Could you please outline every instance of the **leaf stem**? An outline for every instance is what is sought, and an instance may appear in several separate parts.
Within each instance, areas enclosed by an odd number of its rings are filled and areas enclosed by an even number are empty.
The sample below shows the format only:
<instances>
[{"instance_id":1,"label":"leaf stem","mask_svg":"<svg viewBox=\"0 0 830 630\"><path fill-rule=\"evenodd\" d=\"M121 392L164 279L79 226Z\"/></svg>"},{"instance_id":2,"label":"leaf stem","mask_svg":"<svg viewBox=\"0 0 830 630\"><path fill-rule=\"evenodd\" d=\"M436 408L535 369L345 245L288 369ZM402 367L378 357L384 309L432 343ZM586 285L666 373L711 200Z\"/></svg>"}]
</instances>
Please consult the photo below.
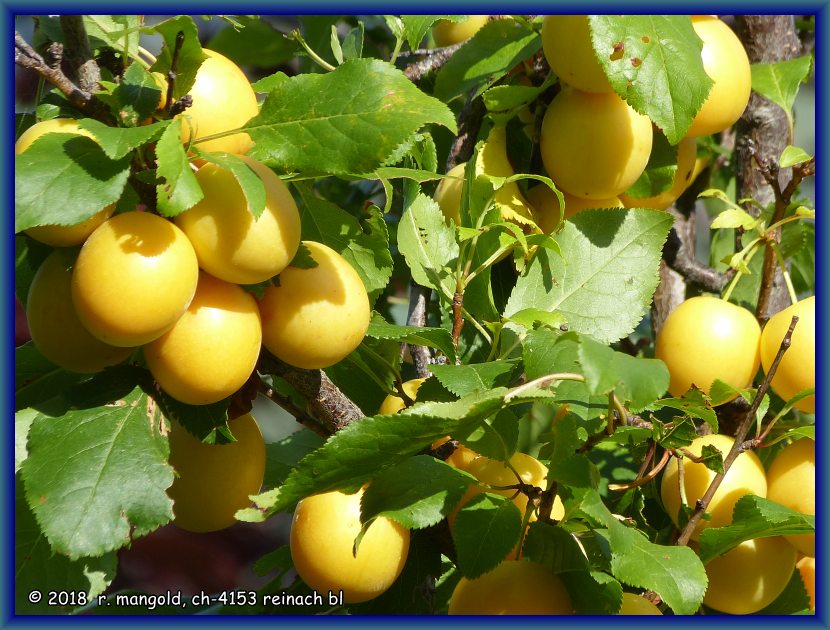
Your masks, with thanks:
<instances>
[{"instance_id":1,"label":"leaf stem","mask_svg":"<svg viewBox=\"0 0 830 630\"><path fill-rule=\"evenodd\" d=\"M321 57L310 47L303 37L299 29L295 29L286 35L286 37L295 41L303 48L312 60L325 70L330 71L334 71L336 68Z\"/></svg>"}]
</instances>

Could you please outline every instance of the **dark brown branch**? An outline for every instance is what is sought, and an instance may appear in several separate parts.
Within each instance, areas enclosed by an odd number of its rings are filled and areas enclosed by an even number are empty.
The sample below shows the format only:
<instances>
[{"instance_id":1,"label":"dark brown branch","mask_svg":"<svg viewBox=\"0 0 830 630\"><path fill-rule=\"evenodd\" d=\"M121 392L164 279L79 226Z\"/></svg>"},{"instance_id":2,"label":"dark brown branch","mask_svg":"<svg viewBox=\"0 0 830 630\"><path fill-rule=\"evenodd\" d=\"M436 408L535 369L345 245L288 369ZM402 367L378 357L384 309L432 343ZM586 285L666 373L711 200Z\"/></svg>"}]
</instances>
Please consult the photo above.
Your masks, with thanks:
<instances>
[{"instance_id":1,"label":"dark brown branch","mask_svg":"<svg viewBox=\"0 0 830 630\"><path fill-rule=\"evenodd\" d=\"M417 54L423 58L408 65L403 71L405 76L412 81L417 84L428 74L441 68L463 44L464 42L447 47L434 49L429 51L415 51L409 54Z\"/></svg>"},{"instance_id":2,"label":"dark brown branch","mask_svg":"<svg viewBox=\"0 0 830 630\"><path fill-rule=\"evenodd\" d=\"M70 77L76 80L79 86L84 92L94 93L99 89L101 77L100 69L93 56L82 15L60 15L60 21L64 37L64 56L68 66Z\"/></svg>"},{"instance_id":3,"label":"dark brown branch","mask_svg":"<svg viewBox=\"0 0 830 630\"><path fill-rule=\"evenodd\" d=\"M260 387L259 391L267 398L278 405L290 414L301 424L315 433L323 437L328 437L332 434L321 421L304 410L295 404L291 398L282 394L265 383L260 380Z\"/></svg>"},{"instance_id":4,"label":"dark brown branch","mask_svg":"<svg viewBox=\"0 0 830 630\"><path fill-rule=\"evenodd\" d=\"M458 164L469 161L472 155L486 110L482 99L478 97L466 101L459 114L458 121L458 134L452 144L446 165L447 172Z\"/></svg>"},{"instance_id":5,"label":"dark brown branch","mask_svg":"<svg viewBox=\"0 0 830 630\"><path fill-rule=\"evenodd\" d=\"M687 544L693 532L705 513L708 506L734 461L747 447L746 437L755 421L755 415L767 391L784 354L790 346L792 335L799 318L794 315L786 334L781 343L775 358L756 393L752 403L736 433L734 444L723 461L723 472L716 474L703 496L696 503L695 508L689 520L678 537L676 544L681 546Z\"/></svg>"},{"instance_id":6,"label":"dark brown branch","mask_svg":"<svg viewBox=\"0 0 830 630\"><path fill-rule=\"evenodd\" d=\"M352 422L361 419L364 415L357 405L341 392L322 370L309 370L293 367L278 359L264 349L258 360L258 372L271 374L282 378L307 400L311 416L317 419L329 434L335 433Z\"/></svg>"},{"instance_id":7,"label":"dark brown branch","mask_svg":"<svg viewBox=\"0 0 830 630\"><path fill-rule=\"evenodd\" d=\"M60 90L75 107L95 118L105 121L105 110L103 105L91 92L83 90L77 86L57 67L51 67L25 40L16 30L15 35L15 64L33 70Z\"/></svg>"},{"instance_id":8,"label":"dark brown branch","mask_svg":"<svg viewBox=\"0 0 830 630\"><path fill-rule=\"evenodd\" d=\"M427 310L432 289L417 284L413 279L410 286L410 298L407 325L422 327L426 326L427 318ZM402 352L408 347L413 363L414 368L418 378L427 378L430 374L429 366L432 356L429 347L410 344L402 344Z\"/></svg>"},{"instance_id":9,"label":"dark brown branch","mask_svg":"<svg viewBox=\"0 0 830 630\"><path fill-rule=\"evenodd\" d=\"M459 340L463 326L464 321L462 312L463 302L463 291L456 291L453 298L452 305L453 322L452 331L452 338L454 347L457 351Z\"/></svg>"},{"instance_id":10,"label":"dark brown branch","mask_svg":"<svg viewBox=\"0 0 830 630\"><path fill-rule=\"evenodd\" d=\"M705 290L715 293L720 293L728 282L730 276L704 264L696 258L694 248L694 214L685 215L670 207L669 212L674 216L675 222L663 250L663 258L670 267L683 276L687 283L692 283Z\"/></svg>"}]
</instances>

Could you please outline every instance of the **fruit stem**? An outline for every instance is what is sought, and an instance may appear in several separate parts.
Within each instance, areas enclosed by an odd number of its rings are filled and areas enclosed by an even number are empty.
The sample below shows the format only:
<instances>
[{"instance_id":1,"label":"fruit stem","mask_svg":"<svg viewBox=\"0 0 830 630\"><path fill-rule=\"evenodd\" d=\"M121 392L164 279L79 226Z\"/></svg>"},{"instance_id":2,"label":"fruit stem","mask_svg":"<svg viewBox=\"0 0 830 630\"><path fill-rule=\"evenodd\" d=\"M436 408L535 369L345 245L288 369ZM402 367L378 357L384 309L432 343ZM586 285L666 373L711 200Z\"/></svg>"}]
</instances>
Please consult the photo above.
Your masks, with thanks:
<instances>
[{"instance_id":1,"label":"fruit stem","mask_svg":"<svg viewBox=\"0 0 830 630\"><path fill-rule=\"evenodd\" d=\"M771 381L785 353L790 346L793 332L798 322L798 317L794 315L775 357L760 386L757 391L750 407L735 434L735 440L728 454L723 460L723 471L716 474L703 496L697 503L692 514L675 544L682 546L687 544L698 523L702 518L708 506L732 464L741 452L746 448L744 444L750 428L755 419L758 410L770 386ZM682 470L683 466L678 466L678 471Z\"/></svg>"},{"instance_id":2,"label":"fruit stem","mask_svg":"<svg viewBox=\"0 0 830 630\"><path fill-rule=\"evenodd\" d=\"M736 272L725 291L721 297L722 300L728 302L732 293L738 282L744 273L740 268L736 268ZM759 249L758 245L762 242L761 239L756 239L746 248L747 252L744 257L743 264L747 269L750 262Z\"/></svg>"},{"instance_id":3,"label":"fruit stem","mask_svg":"<svg viewBox=\"0 0 830 630\"><path fill-rule=\"evenodd\" d=\"M336 68L321 57L311 48L302 36L298 28L285 35L286 37L295 41L304 49L310 58L322 68L328 71L334 71Z\"/></svg>"}]
</instances>

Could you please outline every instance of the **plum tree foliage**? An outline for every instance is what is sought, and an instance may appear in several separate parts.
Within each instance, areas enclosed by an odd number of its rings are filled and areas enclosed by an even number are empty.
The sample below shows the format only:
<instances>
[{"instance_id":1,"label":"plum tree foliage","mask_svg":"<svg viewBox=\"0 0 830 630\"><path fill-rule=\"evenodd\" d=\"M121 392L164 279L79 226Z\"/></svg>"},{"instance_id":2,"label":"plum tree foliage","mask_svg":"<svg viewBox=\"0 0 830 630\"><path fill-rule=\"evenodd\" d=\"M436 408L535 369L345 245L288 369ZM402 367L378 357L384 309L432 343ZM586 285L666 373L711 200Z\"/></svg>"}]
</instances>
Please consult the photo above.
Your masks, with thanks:
<instances>
[{"instance_id":1,"label":"plum tree foliage","mask_svg":"<svg viewBox=\"0 0 830 630\"><path fill-rule=\"evenodd\" d=\"M811 77L810 16L360 16L75 16L19 17L14 60L40 82L36 93L17 94L15 162L15 303L32 339L15 347L15 607L17 613L114 613L95 598L118 587L119 552L168 523L194 534L278 518L292 523L283 543L254 566L267 579L231 607L227 599L156 613L613 614L805 613L814 608L814 564L796 555L815 552L815 247L813 203L800 183L815 173L815 159L791 139L804 123L792 113L799 85ZM28 595L34 590L75 593L57 608ZM291 434L274 443L270 424L290 422ZM201 24L223 25L205 40ZM311 605L285 605L283 595Z\"/></svg>"}]
</instances>

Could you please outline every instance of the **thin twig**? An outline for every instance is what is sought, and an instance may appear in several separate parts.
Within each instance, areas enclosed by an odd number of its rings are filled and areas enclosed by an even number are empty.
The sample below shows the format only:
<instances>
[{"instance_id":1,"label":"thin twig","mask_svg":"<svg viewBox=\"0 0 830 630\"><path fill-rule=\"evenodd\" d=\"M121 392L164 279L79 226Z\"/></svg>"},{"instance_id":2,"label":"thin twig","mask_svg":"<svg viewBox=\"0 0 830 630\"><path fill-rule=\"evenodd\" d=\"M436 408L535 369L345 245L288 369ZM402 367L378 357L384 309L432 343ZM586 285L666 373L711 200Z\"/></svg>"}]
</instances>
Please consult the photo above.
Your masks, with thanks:
<instances>
[{"instance_id":1,"label":"thin twig","mask_svg":"<svg viewBox=\"0 0 830 630\"><path fill-rule=\"evenodd\" d=\"M693 513L675 543L680 546L687 544L693 532L705 513L707 508L720 485L735 460L747 447L746 437L755 419L756 412L768 390L780 362L790 345L793 332L798 321L798 316L793 316L789 328L781 343L775 358L758 389L751 405L736 433L734 444L723 461L723 472L717 473L701 499L697 500ZM677 468L682 469L682 465Z\"/></svg>"},{"instance_id":2,"label":"thin twig","mask_svg":"<svg viewBox=\"0 0 830 630\"><path fill-rule=\"evenodd\" d=\"M407 326L425 327L427 322L427 309L432 289L420 285L413 280L410 285L410 293L409 310L407 320ZM401 351L404 352L407 347L412 358L414 368L418 378L426 378L430 376L429 366L432 356L428 347L414 344L402 344Z\"/></svg>"},{"instance_id":3,"label":"thin twig","mask_svg":"<svg viewBox=\"0 0 830 630\"><path fill-rule=\"evenodd\" d=\"M425 77L429 74L441 68L463 44L456 44L448 47L434 49L429 51L416 51L408 54L416 54L422 58L408 65L403 71L404 75L413 82L417 84ZM400 57L406 56L401 54Z\"/></svg>"}]
</instances>

